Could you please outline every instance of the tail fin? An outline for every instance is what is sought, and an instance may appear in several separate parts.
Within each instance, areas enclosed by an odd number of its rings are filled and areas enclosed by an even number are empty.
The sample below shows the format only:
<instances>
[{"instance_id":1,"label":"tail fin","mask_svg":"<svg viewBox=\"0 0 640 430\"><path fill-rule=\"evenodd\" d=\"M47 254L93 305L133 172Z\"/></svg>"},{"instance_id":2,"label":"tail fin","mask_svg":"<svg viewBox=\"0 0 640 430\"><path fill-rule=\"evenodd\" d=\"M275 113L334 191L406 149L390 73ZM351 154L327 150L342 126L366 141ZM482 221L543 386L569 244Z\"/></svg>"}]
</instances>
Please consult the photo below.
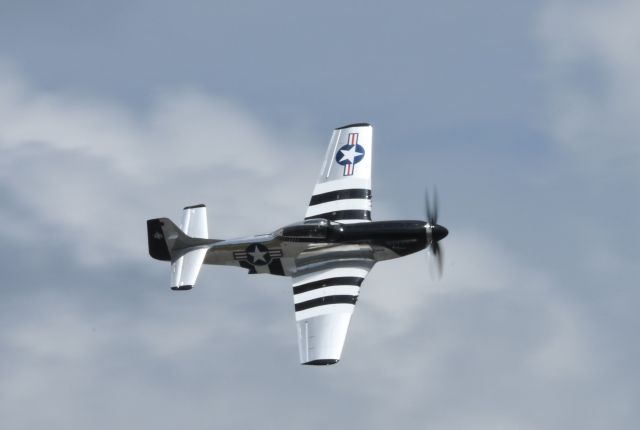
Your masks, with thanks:
<instances>
[{"instance_id":1,"label":"tail fin","mask_svg":"<svg viewBox=\"0 0 640 430\"><path fill-rule=\"evenodd\" d=\"M177 226L169 218L158 218L147 221L148 241L149 252L150 256L156 259L164 261L171 261L177 249L187 247L191 239Z\"/></svg>"},{"instance_id":2,"label":"tail fin","mask_svg":"<svg viewBox=\"0 0 640 430\"><path fill-rule=\"evenodd\" d=\"M203 204L184 208L182 229L167 218L161 218L149 220L147 222L149 253L153 258L164 261L171 261L171 290L190 290L194 285L210 244L218 241L208 240L208 231L206 215L206 209Z\"/></svg>"}]
</instances>

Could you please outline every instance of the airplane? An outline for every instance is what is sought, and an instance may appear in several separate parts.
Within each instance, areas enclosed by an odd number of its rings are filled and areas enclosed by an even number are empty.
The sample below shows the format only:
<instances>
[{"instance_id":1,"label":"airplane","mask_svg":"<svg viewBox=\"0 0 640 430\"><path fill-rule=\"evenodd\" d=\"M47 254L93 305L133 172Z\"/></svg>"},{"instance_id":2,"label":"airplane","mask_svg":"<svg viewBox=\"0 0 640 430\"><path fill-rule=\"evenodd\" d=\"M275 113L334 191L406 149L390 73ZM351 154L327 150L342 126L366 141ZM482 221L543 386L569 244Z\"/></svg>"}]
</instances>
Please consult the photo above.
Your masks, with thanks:
<instances>
[{"instance_id":1,"label":"airplane","mask_svg":"<svg viewBox=\"0 0 640 430\"><path fill-rule=\"evenodd\" d=\"M188 291L194 287L202 264L236 266L249 270L248 274L271 274L291 277L300 363L306 365L332 365L340 360L349 324L364 279L377 262L405 256L429 247L442 274L443 255L438 242L448 235L448 229L438 224L437 195L431 205L426 195L427 221L413 220L371 221L371 207L372 125L365 123L356 123L337 128L333 131L318 181L315 186L303 221L282 227L271 233L225 240L209 239L206 208L203 204L185 207L180 228L167 218L147 220L149 255L155 259L171 262L171 290Z\"/></svg>"}]
</instances>

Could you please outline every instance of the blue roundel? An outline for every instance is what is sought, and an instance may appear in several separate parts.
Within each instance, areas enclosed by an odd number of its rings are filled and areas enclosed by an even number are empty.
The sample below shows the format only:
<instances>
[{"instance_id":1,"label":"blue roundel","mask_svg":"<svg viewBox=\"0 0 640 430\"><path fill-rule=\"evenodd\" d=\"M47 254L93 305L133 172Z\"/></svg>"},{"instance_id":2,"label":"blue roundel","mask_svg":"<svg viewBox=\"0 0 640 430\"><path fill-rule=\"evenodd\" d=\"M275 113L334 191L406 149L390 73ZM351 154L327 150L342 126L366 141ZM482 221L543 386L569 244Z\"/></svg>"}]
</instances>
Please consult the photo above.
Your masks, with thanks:
<instances>
[{"instance_id":1,"label":"blue roundel","mask_svg":"<svg viewBox=\"0 0 640 430\"><path fill-rule=\"evenodd\" d=\"M349 144L346 144L339 149L336 154L336 162L341 165L344 166L351 164L356 164L361 161L364 157L365 153L365 149L361 145L357 144L353 145Z\"/></svg>"},{"instance_id":2,"label":"blue roundel","mask_svg":"<svg viewBox=\"0 0 640 430\"><path fill-rule=\"evenodd\" d=\"M263 245L258 243L249 245L246 249L247 259L251 264L256 265L267 265L272 259L269 251L267 247Z\"/></svg>"}]
</instances>

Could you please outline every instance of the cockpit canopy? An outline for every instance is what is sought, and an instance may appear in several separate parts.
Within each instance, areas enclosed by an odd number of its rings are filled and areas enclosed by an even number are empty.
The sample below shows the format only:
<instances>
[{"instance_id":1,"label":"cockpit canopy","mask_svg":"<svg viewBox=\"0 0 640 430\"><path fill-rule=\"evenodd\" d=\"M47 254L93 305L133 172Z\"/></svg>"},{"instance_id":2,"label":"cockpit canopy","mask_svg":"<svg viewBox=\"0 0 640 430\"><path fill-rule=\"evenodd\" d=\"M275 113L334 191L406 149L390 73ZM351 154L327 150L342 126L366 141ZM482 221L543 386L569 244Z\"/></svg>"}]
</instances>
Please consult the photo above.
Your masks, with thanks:
<instances>
[{"instance_id":1,"label":"cockpit canopy","mask_svg":"<svg viewBox=\"0 0 640 430\"><path fill-rule=\"evenodd\" d=\"M327 239L328 237L331 224L327 219L309 219L302 222L291 224L280 229L275 233L279 238L292 240L301 239L313 240L314 239Z\"/></svg>"}]
</instances>

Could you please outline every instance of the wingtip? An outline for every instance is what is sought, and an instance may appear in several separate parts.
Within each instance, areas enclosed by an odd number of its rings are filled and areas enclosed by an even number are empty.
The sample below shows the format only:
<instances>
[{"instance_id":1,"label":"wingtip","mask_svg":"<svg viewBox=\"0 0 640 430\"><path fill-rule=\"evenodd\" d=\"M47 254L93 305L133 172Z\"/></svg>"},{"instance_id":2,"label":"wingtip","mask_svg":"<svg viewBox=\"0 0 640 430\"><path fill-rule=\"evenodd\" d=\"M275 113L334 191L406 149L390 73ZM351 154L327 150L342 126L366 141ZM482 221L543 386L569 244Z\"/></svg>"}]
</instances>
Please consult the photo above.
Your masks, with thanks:
<instances>
[{"instance_id":1,"label":"wingtip","mask_svg":"<svg viewBox=\"0 0 640 430\"><path fill-rule=\"evenodd\" d=\"M196 204L198 205L187 206L182 209L184 210L197 208L201 208L206 207L205 204Z\"/></svg>"},{"instance_id":2,"label":"wingtip","mask_svg":"<svg viewBox=\"0 0 640 430\"><path fill-rule=\"evenodd\" d=\"M183 285L181 286L175 286L171 287L171 290L176 291L187 291L192 289L193 287L193 285Z\"/></svg>"},{"instance_id":3,"label":"wingtip","mask_svg":"<svg viewBox=\"0 0 640 430\"><path fill-rule=\"evenodd\" d=\"M350 124L336 128L335 130L339 130L344 129L356 127L371 127L371 124L362 122L364 123L356 123Z\"/></svg>"},{"instance_id":4,"label":"wingtip","mask_svg":"<svg viewBox=\"0 0 640 430\"><path fill-rule=\"evenodd\" d=\"M340 361L337 359L317 359L319 360L314 360L307 362L301 364L305 365L322 366L328 365L332 365L337 363Z\"/></svg>"}]
</instances>

